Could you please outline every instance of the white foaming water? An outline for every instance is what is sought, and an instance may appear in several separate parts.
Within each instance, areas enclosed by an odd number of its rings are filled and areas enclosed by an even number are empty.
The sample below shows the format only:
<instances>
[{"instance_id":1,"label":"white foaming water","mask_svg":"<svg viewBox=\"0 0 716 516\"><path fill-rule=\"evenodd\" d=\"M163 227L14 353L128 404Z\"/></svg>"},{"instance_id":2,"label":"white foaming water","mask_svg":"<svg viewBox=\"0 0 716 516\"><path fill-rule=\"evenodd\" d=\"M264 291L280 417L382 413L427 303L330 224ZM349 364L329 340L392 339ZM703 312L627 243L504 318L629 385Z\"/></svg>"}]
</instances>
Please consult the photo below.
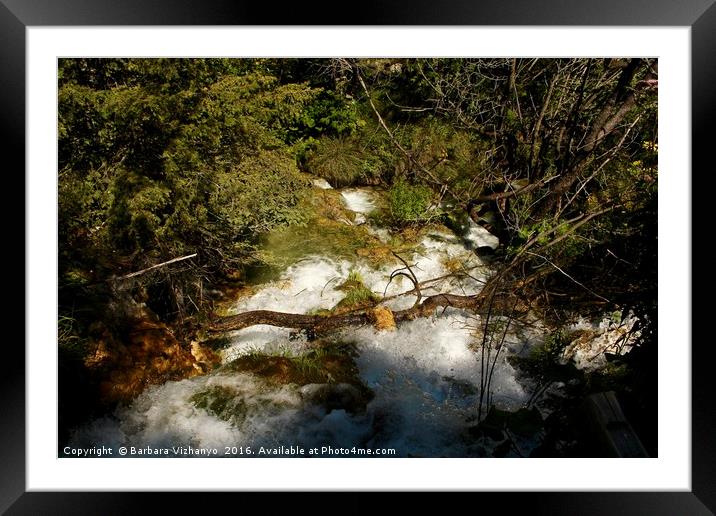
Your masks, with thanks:
<instances>
[{"instance_id":1,"label":"white foaming water","mask_svg":"<svg viewBox=\"0 0 716 516\"><path fill-rule=\"evenodd\" d=\"M480 383L480 354L470 349L474 327L480 326L480 320L459 310L449 309L444 313L433 318L425 318L404 322L396 332L378 332L371 328L365 327L352 332L348 338L358 344L361 353L357 360L362 378L369 387L380 390L386 379L400 377L404 383L414 383L438 403L455 404L466 407L473 402L472 396L479 394L478 387ZM526 394L516 379L516 373L502 355L495 365L492 388L496 403L502 408L518 408L526 398Z\"/></svg>"},{"instance_id":2,"label":"white foaming water","mask_svg":"<svg viewBox=\"0 0 716 516\"><path fill-rule=\"evenodd\" d=\"M333 188L324 178L313 179L312 184L316 187L322 189L333 189Z\"/></svg>"},{"instance_id":3,"label":"white foaming water","mask_svg":"<svg viewBox=\"0 0 716 516\"><path fill-rule=\"evenodd\" d=\"M364 410L353 415L341 409L328 410L303 396L308 387L272 385L249 374L221 370L208 375L149 388L128 407L118 409L113 416L101 419L76 433L71 442L74 446L105 445L117 450L118 446L162 448L183 447L214 448L223 456L226 447L251 446L256 452L260 447L297 446L308 448L324 446L345 447L394 448L398 456L473 456L483 454L466 434L474 422L479 395L480 368L478 355L468 348L472 336L468 325L479 324L460 311L449 310L440 316L406 322L395 332L377 332L371 326L346 331L342 337L346 341L354 343L358 352L357 363L361 379L375 394ZM502 355L496 365L492 388L495 405L505 409L517 409L529 396L515 379L515 372Z\"/></svg>"},{"instance_id":4,"label":"white foaming water","mask_svg":"<svg viewBox=\"0 0 716 516\"><path fill-rule=\"evenodd\" d=\"M434 316L404 322L394 331L376 331L373 327L349 328L337 337L354 345L357 352L356 362L361 380L375 395L364 408L353 413L316 404L309 396L310 386L276 386L250 374L233 372L227 367L201 377L150 387L128 407L78 430L71 441L74 445L156 447L192 446L216 448L221 456L225 446L275 447L280 446L394 447L398 456L478 456L486 454L467 433L474 424L480 392L480 354L474 351L474 331L482 325L480 318L455 309L438 310ZM268 283L254 294L237 302L235 312L260 309L297 313L335 306L345 294L337 288L353 269L360 273L366 286L381 296L392 271L403 265L385 266L377 270L361 262L337 261L322 257L309 257L287 269L278 281ZM425 237L416 253L406 259L421 283L424 296L448 291L467 295L479 292L488 271L476 256L451 234L436 232ZM234 332L231 346L222 352L224 365L250 350L271 351L286 347L298 354L306 349L306 339L292 338L291 330L262 325ZM509 410L520 408L529 397L506 358L509 353L522 351L529 343L512 331L495 364L491 387L494 405ZM342 191L349 209L369 211L375 207L364 190ZM393 298L385 304L395 311L411 307L416 300L413 295ZM407 279L396 278L387 289L386 296L396 295L414 287ZM471 277L448 277L435 282L427 281L454 272L455 262L468 270Z\"/></svg>"},{"instance_id":5,"label":"white foaming water","mask_svg":"<svg viewBox=\"0 0 716 516\"><path fill-rule=\"evenodd\" d=\"M468 244L473 250L482 247L487 247L495 249L499 246L499 238L488 231L488 230L476 223L471 219L469 219L469 226L466 235L463 237Z\"/></svg>"},{"instance_id":6,"label":"white foaming water","mask_svg":"<svg viewBox=\"0 0 716 516\"><path fill-rule=\"evenodd\" d=\"M238 455L231 447L252 447L253 453L258 456L260 446L270 448L295 445L311 447L327 444L342 446L355 445L367 428L365 415L352 417L342 410L328 413L304 397L301 389L294 385L275 386L246 373L219 373L149 388L128 407L118 409L113 416L100 419L75 433L71 439L72 445L83 446L99 443L113 448L115 455L120 446L140 448L215 448L217 455ZM180 453L170 453L169 456L187 456Z\"/></svg>"},{"instance_id":7,"label":"white foaming water","mask_svg":"<svg viewBox=\"0 0 716 516\"><path fill-rule=\"evenodd\" d=\"M352 263L346 260L337 261L322 257L309 257L287 269L278 281L270 283L251 296L240 300L232 311L238 313L259 309L291 313L306 313L311 310L333 308L346 294L338 288L353 269L360 274L365 285L378 295L395 296L412 289L412 285L406 278L399 276L388 285L391 273L401 265L386 265L379 269L374 269L364 263ZM407 260L420 283L427 282L422 291L424 296L452 292L468 295L479 293L488 271L476 256L467 250L452 235L437 233L424 237L420 250ZM289 342L292 330L264 325L258 325L235 332L232 337L232 345L221 352L223 361L228 362L249 350L274 351L280 347L294 347L298 345L296 340ZM470 277L448 277L432 282L427 281L448 275L445 262L451 259L459 259L465 269L469 271ZM388 300L385 304L393 310L409 309L415 302L415 295L405 295Z\"/></svg>"},{"instance_id":8,"label":"white foaming water","mask_svg":"<svg viewBox=\"0 0 716 516\"><path fill-rule=\"evenodd\" d=\"M350 210L360 214L368 214L376 209L376 205L373 196L370 191L363 189L346 189L340 192L346 202L346 207Z\"/></svg>"},{"instance_id":9,"label":"white foaming water","mask_svg":"<svg viewBox=\"0 0 716 516\"><path fill-rule=\"evenodd\" d=\"M234 311L241 312L260 309L298 313L303 313L314 308L330 308L341 299L343 294L335 289L348 274L351 266L348 261L337 262L323 257L308 257L288 268L282 275L280 280L268 284L252 296L240 300L236 305Z\"/></svg>"},{"instance_id":10,"label":"white foaming water","mask_svg":"<svg viewBox=\"0 0 716 516\"><path fill-rule=\"evenodd\" d=\"M568 329L572 332L581 332L580 336L575 339L565 348L562 358L563 363L572 360L577 368L587 371L595 371L603 368L608 364L606 354L624 354L630 351L642 333L633 329L638 319L631 313L623 319L614 320L608 316L597 322L591 322L585 319L581 318Z\"/></svg>"},{"instance_id":11,"label":"white foaming water","mask_svg":"<svg viewBox=\"0 0 716 516\"><path fill-rule=\"evenodd\" d=\"M345 294L336 289L348 275L351 265L348 261L337 262L323 257L309 257L288 268L278 281L269 283L252 296L240 300L231 311L238 313L254 310L270 310L280 312L304 314L310 310L319 308L330 309L340 301ZM223 362L229 362L247 351L256 350L270 352L285 347L297 347L301 341L290 341L291 330L267 325L257 325L234 332L231 346L221 352Z\"/></svg>"}]
</instances>

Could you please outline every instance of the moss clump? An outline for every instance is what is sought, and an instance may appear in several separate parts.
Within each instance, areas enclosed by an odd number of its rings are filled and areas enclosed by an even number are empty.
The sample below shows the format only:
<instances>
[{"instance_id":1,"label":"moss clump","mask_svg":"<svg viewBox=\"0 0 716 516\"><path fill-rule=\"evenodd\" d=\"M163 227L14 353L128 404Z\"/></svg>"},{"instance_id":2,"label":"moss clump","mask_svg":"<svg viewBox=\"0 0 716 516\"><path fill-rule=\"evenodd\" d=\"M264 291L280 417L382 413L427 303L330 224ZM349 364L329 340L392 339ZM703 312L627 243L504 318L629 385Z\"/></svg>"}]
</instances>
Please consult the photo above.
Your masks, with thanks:
<instances>
[{"instance_id":1,"label":"moss clump","mask_svg":"<svg viewBox=\"0 0 716 516\"><path fill-rule=\"evenodd\" d=\"M380 297L364 285L362 277L358 271L351 270L347 279L338 288L346 292L345 297L331 310L335 314L343 313L354 310L369 307L380 301Z\"/></svg>"},{"instance_id":2,"label":"moss clump","mask_svg":"<svg viewBox=\"0 0 716 516\"><path fill-rule=\"evenodd\" d=\"M234 390L223 386L214 386L207 390L195 394L190 398L190 402L196 407L207 411L215 415L224 414L229 406L235 402L237 394Z\"/></svg>"},{"instance_id":3,"label":"moss clump","mask_svg":"<svg viewBox=\"0 0 716 516\"><path fill-rule=\"evenodd\" d=\"M229 368L234 371L248 372L265 379L273 384L288 384L305 385L313 383L347 383L356 386L362 386L354 360L354 353L351 348L344 346L332 346L328 347L319 347L296 356L284 351L272 354L256 352L241 356L229 364Z\"/></svg>"},{"instance_id":4,"label":"moss clump","mask_svg":"<svg viewBox=\"0 0 716 516\"><path fill-rule=\"evenodd\" d=\"M345 282L341 286L341 288L347 288L349 289L353 287L359 286L364 284L364 280L362 276L359 271L353 269L349 271L348 277Z\"/></svg>"},{"instance_id":5,"label":"moss clump","mask_svg":"<svg viewBox=\"0 0 716 516\"><path fill-rule=\"evenodd\" d=\"M356 309L368 307L380 300L380 297L372 291L366 287L361 285L362 286L351 288L346 295L336 306L333 310L342 309Z\"/></svg>"},{"instance_id":6,"label":"moss clump","mask_svg":"<svg viewBox=\"0 0 716 516\"><path fill-rule=\"evenodd\" d=\"M276 398L268 392L249 392L232 387L215 385L194 394L189 401L198 409L204 410L210 414L235 426L240 426L249 418L277 414L289 408L294 408L298 405L299 399L296 395L293 399L284 397Z\"/></svg>"},{"instance_id":7,"label":"moss clump","mask_svg":"<svg viewBox=\"0 0 716 516\"><path fill-rule=\"evenodd\" d=\"M383 245L370 245L372 246L357 249L356 253L359 257L363 258L370 264L377 267L383 264L398 262L393 255L390 247Z\"/></svg>"},{"instance_id":8,"label":"moss clump","mask_svg":"<svg viewBox=\"0 0 716 516\"><path fill-rule=\"evenodd\" d=\"M447 271L454 273L461 272L465 270L465 262L464 257L458 256L447 256L443 258L442 263Z\"/></svg>"},{"instance_id":9,"label":"moss clump","mask_svg":"<svg viewBox=\"0 0 716 516\"><path fill-rule=\"evenodd\" d=\"M274 272L273 276L266 276L265 271L248 270L246 275L249 280L256 279L258 271L264 274L258 279L263 281L276 279L280 271L308 256L325 256L344 259L354 259L358 249L369 248L383 244L363 226L352 225L353 213L347 210L339 193L331 190L326 190L313 193L302 200L300 207L306 217L306 223L274 230L263 237L257 257L259 261L269 266Z\"/></svg>"}]
</instances>

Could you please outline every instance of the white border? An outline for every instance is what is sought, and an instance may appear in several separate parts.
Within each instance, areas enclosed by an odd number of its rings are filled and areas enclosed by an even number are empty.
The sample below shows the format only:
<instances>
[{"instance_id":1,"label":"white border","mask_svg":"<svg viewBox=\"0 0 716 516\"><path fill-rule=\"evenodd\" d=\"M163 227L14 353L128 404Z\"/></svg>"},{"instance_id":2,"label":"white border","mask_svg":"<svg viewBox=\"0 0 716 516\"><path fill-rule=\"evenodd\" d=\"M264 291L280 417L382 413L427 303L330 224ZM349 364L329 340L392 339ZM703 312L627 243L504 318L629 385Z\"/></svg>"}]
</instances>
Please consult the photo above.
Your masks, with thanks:
<instances>
[{"instance_id":1,"label":"white border","mask_svg":"<svg viewBox=\"0 0 716 516\"><path fill-rule=\"evenodd\" d=\"M690 307L690 108L690 27L653 28L474 28L225 28L47 28L27 28L27 258L27 490L300 490L319 489L424 490L691 490ZM56 238L56 57L70 56L432 56L659 56L659 109L660 195L668 191L668 217L659 215L659 458L647 459L235 459L56 459Z\"/></svg>"}]
</instances>

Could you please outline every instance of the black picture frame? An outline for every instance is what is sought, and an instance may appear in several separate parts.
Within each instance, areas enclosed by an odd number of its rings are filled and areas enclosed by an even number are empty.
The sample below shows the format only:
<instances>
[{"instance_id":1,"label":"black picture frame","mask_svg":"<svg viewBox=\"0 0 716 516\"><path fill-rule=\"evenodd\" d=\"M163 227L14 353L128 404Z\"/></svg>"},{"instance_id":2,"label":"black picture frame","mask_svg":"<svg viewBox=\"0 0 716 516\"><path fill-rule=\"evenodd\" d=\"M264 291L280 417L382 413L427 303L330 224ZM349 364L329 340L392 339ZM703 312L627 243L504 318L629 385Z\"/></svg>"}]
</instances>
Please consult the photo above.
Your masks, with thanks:
<instances>
[{"instance_id":1,"label":"black picture frame","mask_svg":"<svg viewBox=\"0 0 716 516\"><path fill-rule=\"evenodd\" d=\"M370 1L352 4L350 19L335 7L326 9L319 4L282 9L270 3L232 0L0 0L0 101L2 105L0 147L5 158L14 157L15 171L25 169L25 30L29 26L144 25L341 25L452 25L691 26L692 58L692 169L707 167L713 145L716 98L716 0L603 0L596 2L566 2L562 0L487 0L446 4L427 0L402 0L389 3ZM692 492L493 493L465 494L451 500L451 506L464 502L473 506L499 503L503 510L523 505L533 514L710 514L716 509L716 447L713 440L715 406L710 397L710 371L711 341L692 339ZM139 514L160 496L164 510L190 509L193 503L206 509L206 501L191 500L186 493L161 494L133 493L25 492L25 354L17 339L7 340L4 351L5 370L0 376L3 410L0 420L0 511L9 514ZM341 512L349 507L361 514L376 509L375 494L350 494L351 500L341 502ZM316 493L302 495L297 503L322 511L326 500ZM15 260L26 262L20 234L25 228L16 224L17 239ZM241 496L242 504L256 503L255 497L268 495L241 494L220 494L222 498ZM692 207L692 234L697 236L700 218ZM272 493L269 504L283 503L284 498ZM17 190L25 192L24 181L18 180ZM693 208L705 205L693 197ZM412 496L413 502L422 503L422 496ZM699 311L694 302L692 314Z\"/></svg>"}]
</instances>

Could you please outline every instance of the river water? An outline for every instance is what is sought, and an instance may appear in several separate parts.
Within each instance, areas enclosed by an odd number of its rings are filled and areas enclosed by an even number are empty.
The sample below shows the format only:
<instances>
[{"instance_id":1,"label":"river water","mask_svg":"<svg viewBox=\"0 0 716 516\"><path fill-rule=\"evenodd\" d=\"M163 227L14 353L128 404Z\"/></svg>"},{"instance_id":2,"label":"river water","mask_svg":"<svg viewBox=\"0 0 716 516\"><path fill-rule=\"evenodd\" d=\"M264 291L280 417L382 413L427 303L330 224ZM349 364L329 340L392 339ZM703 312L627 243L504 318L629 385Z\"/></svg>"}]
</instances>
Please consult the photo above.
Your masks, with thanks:
<instances>
[{"instance_id":1,"label":"river water","mask_svg":"<svg viewBox=\"0 0 716 516\"><path fill-rule=\"evenodd\" d=\"M490 443L474 439L469 432L476 422L481 380L480 353L475 344L482 322L478 316L450 308L429 317L401 323L395 331L378 331L371 326L347 329L333 338L352 344L360 378L374 395L361 411L316 403L316 393L326 385L276 385L249 373L232 371L228 364L247 353L290 353L293 357L309 351L311 342L287 329L259 325L232 333L230 345L220 352L223 366L206 375L150 387L132 403L75 431L70 445L81 447L94 446L149 448L171 448L184 447L216 449L218 455L242 455L248 446L256 457L260 448L288 450L283 456L291 455L291 448L333 448L392 449L397 457L462 457L490 455ZM236 301L233 312L259 309L298 313L335 306L346 294L337 287L353 271L359 273L365 285L378 295L395 295L413 288L409 281L395 281L385 290L394 265L375 268L360 260L340 260L324 256L308 256L284 270L279 279L262 285L251 295ZM431 283L422 295L449 292L467 295L478 293L490 270L472 250L476 245L442 229L427 233L409 261L420 282L449 274L446 264L457 259L471 271L468 278L451 277ZM507 358L513 354L525 354L542 340L545 329L537 320L530 325L511 327L495 366L491 387L492 403L500 409L515 410L525 405L534 388L528 380L521 379ZM348 189L341 192L347 208L355 212L354 224L369 224L365 217L377 206L371 189ZM415 301L414 296L401 296L384 303L393 310L409 308ZM494 237L482 229L471 228L470 234L494 245ZM355 389L348 385L334 385L329 388L355 398ZM529 440L517 444L527 452L537 444ZM370 227L376 234L386 236L386 229Z\"/></svg>"}]
</instances>

